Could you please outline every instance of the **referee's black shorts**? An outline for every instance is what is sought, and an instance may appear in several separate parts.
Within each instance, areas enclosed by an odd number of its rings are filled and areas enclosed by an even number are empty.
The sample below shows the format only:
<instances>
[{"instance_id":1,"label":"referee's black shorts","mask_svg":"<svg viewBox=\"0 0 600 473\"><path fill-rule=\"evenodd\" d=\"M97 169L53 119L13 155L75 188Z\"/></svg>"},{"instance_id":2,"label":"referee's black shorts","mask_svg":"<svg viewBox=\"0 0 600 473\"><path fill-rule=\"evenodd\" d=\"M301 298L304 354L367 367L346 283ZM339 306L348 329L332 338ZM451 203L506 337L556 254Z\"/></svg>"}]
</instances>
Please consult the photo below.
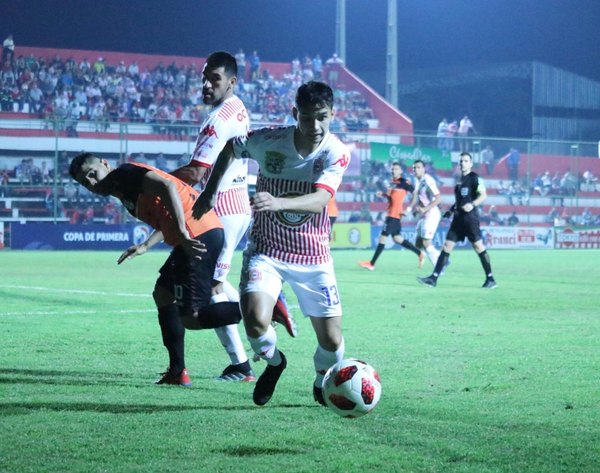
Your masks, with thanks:
<instances>
[{"instance_id":1,"label":"referee's black shorts","mask_svg":"<svg viewBox=\"0 0 600 473\"><path fill-rule=\"evenodd\" d=\"M181 246L176 246L172 251L164 264L159 271L160 275L156 284L173 293L177 305L181 307L181 315L190 315L199 311L210 304L213 278L218 257L224 244L224 233L222 228L215 228L196 237L197 240L205 244L206 252L202 254L202 260L190 259Z\"/></svg>"},{"instance_id":2,"label":"referee's black shorts","mask_svg":"<svg viewBox=\"0 0 600 473\"><path fill-rule=\"evenodd\" d=\"M461 213L455 214L447 234L446 239L455 242L460 242L464 241L465 237L472 243L482 239L479 216L476 210L466 213Z\"/></svg>"}]
</instances>

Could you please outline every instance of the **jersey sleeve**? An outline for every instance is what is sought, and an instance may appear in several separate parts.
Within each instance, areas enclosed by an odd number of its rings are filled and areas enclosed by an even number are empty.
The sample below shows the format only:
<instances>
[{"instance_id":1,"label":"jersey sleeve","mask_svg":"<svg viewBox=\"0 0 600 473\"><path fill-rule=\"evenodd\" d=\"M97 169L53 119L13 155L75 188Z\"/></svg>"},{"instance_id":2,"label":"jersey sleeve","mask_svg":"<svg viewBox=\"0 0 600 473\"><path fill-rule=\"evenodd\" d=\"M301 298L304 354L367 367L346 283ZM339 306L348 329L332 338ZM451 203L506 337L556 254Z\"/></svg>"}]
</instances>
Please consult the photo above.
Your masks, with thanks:
<instances>
[{"instance_id":1,"label":"jersey sleeve","mask_svg":"<svg viewBox=\"0 0 600 473\"><path fill-rule=\"evenodd\" d=\"M228 138L226 123L216 114L210 116L203 124L203 127L199 133L196 142L194 150L192 154L191 163L198 166L208 167L212 167L220 152L224 147Z\"/></svg>"},{"instance_id":2,"label":"jersey sleeve","mask_svg":"<svg viewBox=\"0 0 600 473\"><path fill-rule=\"evenodd\" d=\"M317 179L315 183L315 187L325 189L333 196L336 192L342 180L343 175L347 168L350 162L351 156L349 149L339 141L333 146L328 155L325 162L325 166L322 173Z\"/></svg>"},{"instance_id":3,"label":"jersey sleeve","mask_svg":"<svg viewBox=\"0 0 600 473\"><path fill-rule=\"evenodd\" d=\"M440 194L440 191L435 180L430 175L426 175L425 180L427 186L431 192L432 196L436 196ZM418 187L416 187L417 191Z\"/></svg>"}]
</instances>

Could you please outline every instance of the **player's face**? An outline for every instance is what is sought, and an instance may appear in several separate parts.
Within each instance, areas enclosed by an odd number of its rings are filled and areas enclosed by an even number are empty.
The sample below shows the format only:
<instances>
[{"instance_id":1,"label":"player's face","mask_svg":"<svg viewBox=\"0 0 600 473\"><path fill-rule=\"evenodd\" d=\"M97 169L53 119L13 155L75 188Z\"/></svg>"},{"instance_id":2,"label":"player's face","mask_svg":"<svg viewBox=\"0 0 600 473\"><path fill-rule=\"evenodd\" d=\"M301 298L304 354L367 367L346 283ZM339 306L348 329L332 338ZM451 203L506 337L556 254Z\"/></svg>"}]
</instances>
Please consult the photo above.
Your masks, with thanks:
<instances>
[{"instance_id":1,"label":"player's face","mask_svg":"<svg viewBox=\"0 0 600 473\"><path fill-rule=\"evenodd\" d=\"M424 163L415 163L413 167L414 173L416 177L420 179L421 178L424 176L425 172L425 168L423 164Z\"/></svg>"},{"instance_id":2,"label":"player's face","mask_svg":"<svg viewBox=\"0 0 600 473\"><path fill-rule=\"evenodd\" d=\"M237 80L235 76L228 77L223 66L215 68L210 68L205 65L202 73L203 75L203 87L202 91L203 97L203 103L207 105L217 106L218 105L228 98L233 95L234 86Z\"/></svg>"},{"instance_id":3,"label":"player's face","mask_svg":"<svg viewBox=\"0 0 600 473\"><path fill-rule=\"evenodd\" d=\"M461 155L460 158L459 164L460 170L462 175L466 175L470 173L473 165L471 157L468 155Z\"/></svg>"},{"instance_id":4,"label":"player's face","mask_svg":"<svg viewBox=\"0 0 600 473\"><path fill-rule=\"evenodd\" d=\"M402 175L402 169L400 165L393 165L391 169L393 179L399 179Z\"/></svg>"},{"instance_id":5,"label":"player's face","mask_svg":"<svg viewBox=\"0 0 600 473\"><path fill-rule=\"evenodd\" d=\"M294 117L297 121L297 128L300 137L304 143L318 146L328 132L334 115L333 110L326 105L316 105L304 108L300 108L294 107L293 112Z\"/></svg>"},{"instance_id":6,"label":"player's face","mask_svg":"<svg viewBox=\"0 0 600 473\"><path fill-rule=\"evenodd\" d=\"M85 162L81 167L78 174L76 176L76 181L92 192L102 195L109 195L108 189L102 188L101 183L110 171L110 168L106 160L94 160Z\"/></svg>"}]
</instances>

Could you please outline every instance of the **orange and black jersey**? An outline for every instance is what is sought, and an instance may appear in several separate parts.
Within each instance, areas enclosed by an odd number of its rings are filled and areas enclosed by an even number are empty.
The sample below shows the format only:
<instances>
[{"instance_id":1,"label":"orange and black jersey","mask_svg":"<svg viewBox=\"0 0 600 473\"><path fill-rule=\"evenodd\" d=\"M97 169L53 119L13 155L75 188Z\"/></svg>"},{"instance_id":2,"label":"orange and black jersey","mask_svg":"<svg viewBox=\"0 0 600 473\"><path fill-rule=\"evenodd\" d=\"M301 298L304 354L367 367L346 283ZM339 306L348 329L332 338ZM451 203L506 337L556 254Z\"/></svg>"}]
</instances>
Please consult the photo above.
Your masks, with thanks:
<instances>
[{"instance_id":1,"label":"orange and black jersey","mask_svg":"<svg viewBox=\"0 0 600 473\"><path fill-rule=\"evenodd\" d=\"M185 215L186 226L189 234L193 238L214 228L222 228L222 225L213 210L209 211L199 220L192 218L192 207L199 194L196 190L173 176L158 169L141 163L128 163L120 166L109 173L105 179L110 179L111 186L121 195L120 199L124 206L133 216L146 223L156 230L162 231L165 243L173 246L177 246L179 232L177 224L158 196L143 194L143 177L151 171L170 181L175 182Z\"/></svg>"},{"instance_id":2,"label":"orange and black jersey","mask_svg":"<svg viewBox=\"0 0 600 473\"><path fill-rule=\"evenodd\" d=\"M390 186L386 193L388 200L387 216L400 219L402 217L404 208L403 203L406 197L407 193L411 193L414 192L414 186L409 181L402 177L398 179L394 179L390 182Z\"/></svg>"}]
</instances>

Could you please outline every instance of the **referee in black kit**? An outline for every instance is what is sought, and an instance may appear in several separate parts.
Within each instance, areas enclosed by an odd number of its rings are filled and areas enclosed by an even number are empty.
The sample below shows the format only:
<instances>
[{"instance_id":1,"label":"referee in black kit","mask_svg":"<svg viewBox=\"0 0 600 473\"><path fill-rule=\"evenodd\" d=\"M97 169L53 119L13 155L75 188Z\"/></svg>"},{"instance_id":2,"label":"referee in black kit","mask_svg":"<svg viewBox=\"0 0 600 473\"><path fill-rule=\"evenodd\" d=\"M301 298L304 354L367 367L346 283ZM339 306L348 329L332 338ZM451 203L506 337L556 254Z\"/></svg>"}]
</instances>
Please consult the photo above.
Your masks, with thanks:
<instances>
[{"instance_id":1,"label":"referee in black kit","mask_svg":"<svg viewBox=\"0 0 600 473\"><path fill-rule=\"evenodd\" d=\"M492 272L490 259L482 241L479 218L477 207L483 203L487 196L484 184L477 174L471 171L473 164L472 156L467 152L462 152L460 157L459 165L462 177L460 182L456 185L454 190L456 202L443 217L448 217L454 212L454 217L444 243L443 248L435 266L433 273L427 277L416 277L421 284L431 287L435 287L438 279L457 241L462 242L467 237L478 255L486 276L483 288L492 289L497 287Z\"/></svg>"}]
</instances>

